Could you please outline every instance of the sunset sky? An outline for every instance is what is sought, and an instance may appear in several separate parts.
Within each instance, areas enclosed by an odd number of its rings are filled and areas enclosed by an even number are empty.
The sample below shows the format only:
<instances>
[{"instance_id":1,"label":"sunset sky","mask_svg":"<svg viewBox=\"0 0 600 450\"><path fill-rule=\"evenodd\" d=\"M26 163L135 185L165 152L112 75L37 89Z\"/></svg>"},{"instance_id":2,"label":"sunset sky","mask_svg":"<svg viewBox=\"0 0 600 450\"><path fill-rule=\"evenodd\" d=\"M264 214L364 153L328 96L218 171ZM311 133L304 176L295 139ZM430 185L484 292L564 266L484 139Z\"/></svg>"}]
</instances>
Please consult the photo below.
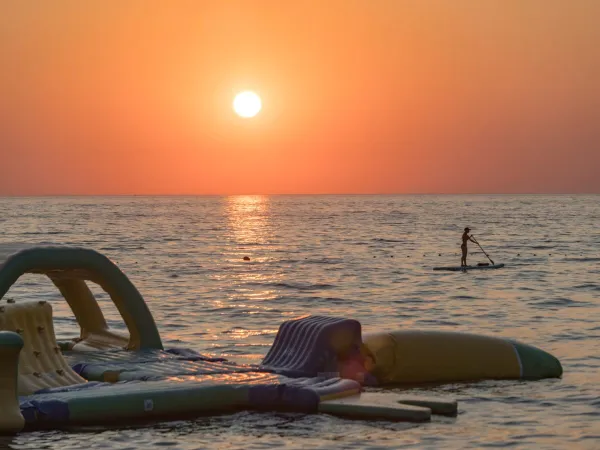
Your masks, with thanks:
<instances>
[{"instance_id":1,"label":"sunset sky","mask_svg":"<svg viewBox=\"0 0 600 450\"><path fill-rule=\"evenodd\" d=\"M600 0L457 0L171 1L21 0L0 2L0 195L383 193L600 193ZM262 110L253 118L238 117L231 107L236 92L254 90L262 98Z\"/></svg>"}]
</instances>

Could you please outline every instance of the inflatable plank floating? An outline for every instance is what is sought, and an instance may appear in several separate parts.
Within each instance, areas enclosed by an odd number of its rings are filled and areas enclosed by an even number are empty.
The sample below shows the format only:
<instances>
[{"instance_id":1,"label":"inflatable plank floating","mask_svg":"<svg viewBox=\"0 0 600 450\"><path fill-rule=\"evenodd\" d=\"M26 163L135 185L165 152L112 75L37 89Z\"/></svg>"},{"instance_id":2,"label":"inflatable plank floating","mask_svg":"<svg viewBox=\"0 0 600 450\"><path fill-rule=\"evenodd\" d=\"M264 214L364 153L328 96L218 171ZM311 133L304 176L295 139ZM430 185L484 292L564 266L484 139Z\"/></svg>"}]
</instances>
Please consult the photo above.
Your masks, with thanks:
<instances>
[{"instance_id":1,"label":"inflatable plank floating","mask_svg":"<svg viewBox=\"0 0 600 450\"><path fill-rule=\"evenodd\" d=\"M362 387L409 383L452 382L491 379L534 379L562 376L562 368L558 360L544 351L515 341L461 333L407 330L363 335L360 323L356 320L321 316L308 316L283 322L265 359L258 365L237 364L221 358L210 358L192 350L180 348L164 349L153 318L142 297L126 276L106 257L92 250L66 247L27 249L9 257L0 267L0 404L0 433L9 433L42 428L58 428L76 425L100 425L145 420L180 419L242 410L291 411L314 414L321 413L353 418L422 422L430 420L433 414L456 415L457 404L455 400L400 395L390 392L364 392ZM54 332L51 304L45 301L14 301L3 296L24 273L45 274L58 289L71 308L81 328L78 340L58 341ZM115 304L129 331L128 335L109 329L104 316L86 282L96 283L106 291Z\"/></svg>"}]
</instances>

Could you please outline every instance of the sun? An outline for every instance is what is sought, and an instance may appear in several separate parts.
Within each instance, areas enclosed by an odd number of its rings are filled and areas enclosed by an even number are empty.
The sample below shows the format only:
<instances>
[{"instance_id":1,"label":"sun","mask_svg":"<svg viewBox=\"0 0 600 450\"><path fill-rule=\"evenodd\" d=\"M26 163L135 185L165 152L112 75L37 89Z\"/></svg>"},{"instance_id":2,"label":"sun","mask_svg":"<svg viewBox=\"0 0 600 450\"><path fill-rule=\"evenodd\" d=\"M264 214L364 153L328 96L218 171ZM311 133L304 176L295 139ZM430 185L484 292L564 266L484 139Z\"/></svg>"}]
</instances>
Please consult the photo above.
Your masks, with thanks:
<instances>
[{"instance_id":1,"label":"sun","mask_svg":"<svg viewBox=\"0 0 600 450\"><path fill-rule=\"evenodd\" d=\"M236 95L233 102L233 108L236 113L241 117L247 118L254 117L260 111L262 107L262 103L260 97L256 93L249 91L244 91Z\"/></svg>"}]
</instances>

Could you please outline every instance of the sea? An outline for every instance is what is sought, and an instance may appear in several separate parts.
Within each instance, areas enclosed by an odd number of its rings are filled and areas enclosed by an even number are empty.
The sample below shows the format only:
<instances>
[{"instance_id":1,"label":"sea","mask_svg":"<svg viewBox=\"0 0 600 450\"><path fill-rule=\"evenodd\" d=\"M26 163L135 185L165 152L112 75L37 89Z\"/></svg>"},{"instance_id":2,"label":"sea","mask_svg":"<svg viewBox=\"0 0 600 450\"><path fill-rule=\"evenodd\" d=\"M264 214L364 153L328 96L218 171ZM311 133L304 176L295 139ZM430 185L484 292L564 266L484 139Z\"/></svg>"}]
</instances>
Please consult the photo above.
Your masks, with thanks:
<instances>
[{"instance_id":1,"label":"sea","mask_svg":"<svg viewBox=\"0 0 600 450\"><path fill-rule=\"evenodd\" d=\"M456 417L434 417L431 422L418 424L344 419L321 414L246 412L170 422L32 432L0 438L0 448L37 449L335 449L446 448L600 449L600 195L326 195L320 196L43 197L35 198L0 198L0 256L4 257L24 248L41 245L80 246L97 250L115 262L141 292L153 314L166 347L183 347L245 363L259 363L268 351L282 322L312 313L360 320L364 332L392 330L451 330L517 339L552 353L563 363L563 378L534 381L487 381L384 389L390 391L457 399L460 411ZM79 330L71 311L54 286L43 276L27 275L20 278L7 295L13 297L51 300L57 335L75 337ZM502 269L461 272L436 272L434 266L459 266L461 232L467 225L492 261L506 264ZM113 302L99 289L93 288L112 328L125 329ZM490 262L478 247L470 243L468 264Z\"/></svg>"}]
</instances>

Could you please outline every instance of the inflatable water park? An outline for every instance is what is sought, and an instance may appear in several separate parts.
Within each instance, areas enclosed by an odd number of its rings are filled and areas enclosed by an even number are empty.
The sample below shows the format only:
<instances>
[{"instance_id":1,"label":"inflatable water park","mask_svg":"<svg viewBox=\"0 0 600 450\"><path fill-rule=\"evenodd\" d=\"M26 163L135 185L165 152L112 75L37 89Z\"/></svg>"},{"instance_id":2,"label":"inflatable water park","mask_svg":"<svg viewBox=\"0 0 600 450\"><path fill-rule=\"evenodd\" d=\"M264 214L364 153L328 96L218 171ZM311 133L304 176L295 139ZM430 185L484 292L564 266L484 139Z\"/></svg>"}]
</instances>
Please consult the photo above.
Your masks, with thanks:
<instances>
[{"instance_id":1,"label":"inflatable water park","mask_svg":"<svg viewBox=\"0 0 600 450\"><path fill-rule=\"evenodd\" d=\"M328 414L352 419L427 422L434 415L457 415L457 400L399 394L398 387L417 384L469 382L492 379L536 379L562 377L562 366L554 356L538 348L514 340L459 332L419 330L400 330L364 332L359 321L349 318L308 315L282 323L268 352L260 364L244 364L207 356L187 348L164 348L158 328L144 298L128 278L108 257L91 249L72 247L33 247L9 256L0 267L0 433L11 434L40 429L57 429L76 426L98 426L150 421L186 419L245 410L268 411L289 411L310 414ZM54 330L52 304L44 300L13 300L4 296L23 274L37 274L48 277L68 304L80 328L80 335L77 339L57 340ZM128 332L110 329L88 283L95 283L109 295L123 319Z\"/></svg>"}]
</instances>

